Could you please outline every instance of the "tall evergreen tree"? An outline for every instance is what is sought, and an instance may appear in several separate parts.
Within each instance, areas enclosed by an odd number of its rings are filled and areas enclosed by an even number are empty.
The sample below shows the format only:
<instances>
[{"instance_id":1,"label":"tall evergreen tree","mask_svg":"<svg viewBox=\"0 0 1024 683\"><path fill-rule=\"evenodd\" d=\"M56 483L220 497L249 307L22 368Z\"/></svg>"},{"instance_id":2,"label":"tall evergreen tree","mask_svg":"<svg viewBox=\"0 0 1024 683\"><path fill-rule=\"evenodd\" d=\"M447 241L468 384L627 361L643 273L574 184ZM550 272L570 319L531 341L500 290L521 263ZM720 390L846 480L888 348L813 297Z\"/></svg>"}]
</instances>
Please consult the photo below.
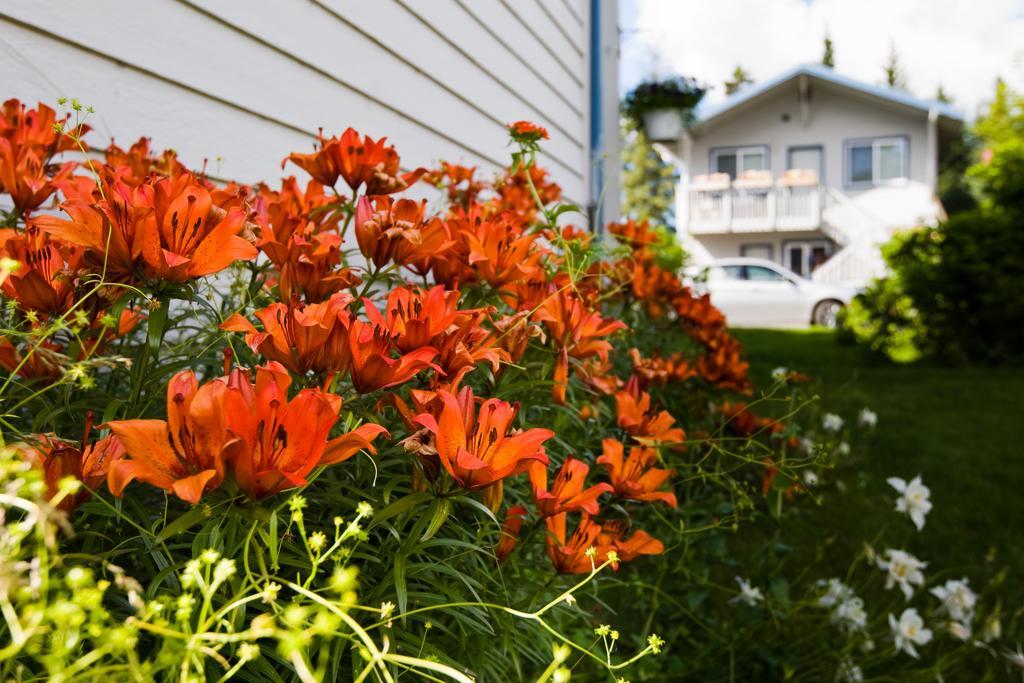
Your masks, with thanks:
<instances>
[{"instance_id":1,"label":"tall evergreen tree","mask_svg":"<svg viewBox=\"0 0 1024 683\"><path fill-rule=\"evenodd\" d=\"M831 68L835 68L834 55L834 47L833 42L828 32L825 33L824 40L824 48L822 60L822 65Z\"/></svg>"},{"instance_id":2,"label":"tall evergreen tree","mask_svg":"<svg viewBox=\"0 0 1024 683\"><path fill-rule=\"evenodd\" d=\"M662 225L674 230L674 205L677 180L676 168L661 158L646 137L624 116L621 120L622 156L623 215L639 220L647 220L656 225Z\"/></svg>"},{"instance_id":3,"label":"tall evergreen tree","mask_svg":"<svg viewBox=\"0 0 1024 683\"><path fill-rule=\"evenodd\" d=\"M896 48L895 43L891 43L890 52L884 68L885 74L885 81L888 86L895 89L904 90L908 90L905 74L899 60L899 56Z\"/></svg>"},{"instance_id":4,"label":"tall evergreen tree","mask_svg":"<svg viewBox=\"0 0 1024 683\"><path fill-rule=\"evenodd\" d=\"M750 84L754 82L747 71L742 66L737 65L730 79L724 82L725 91L727 95L731 95L735 93L745 85Z\"/></svg>"}]
</instances>

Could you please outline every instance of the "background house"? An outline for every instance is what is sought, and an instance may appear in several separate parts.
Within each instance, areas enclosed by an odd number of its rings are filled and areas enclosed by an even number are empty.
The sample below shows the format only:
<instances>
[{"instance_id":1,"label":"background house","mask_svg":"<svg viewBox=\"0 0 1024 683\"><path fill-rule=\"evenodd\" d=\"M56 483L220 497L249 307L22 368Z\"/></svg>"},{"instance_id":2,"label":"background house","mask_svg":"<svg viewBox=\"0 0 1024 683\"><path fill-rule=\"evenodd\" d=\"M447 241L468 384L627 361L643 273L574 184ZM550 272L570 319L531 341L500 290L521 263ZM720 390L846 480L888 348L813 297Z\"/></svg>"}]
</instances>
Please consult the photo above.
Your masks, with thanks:
<instances>
[{"instance_id":1,"label":"background house","mask_svg":"<svg viewBox=\"0 0 1024 683\"><path fill-rule=\"evenodd\" d=\"M386 136L397 146L405 166L429 165L443 159L492 171L509 162L505 123L521 119L533 120L551 131L544 161L569 200L585 207L597 201L603 185L618 182L617 2L592 0L374 0L303 0L296 2L213 0L97 0L84 6L22 0L8 0L0 9L0 77L4 97L53 104L58 97L76 97L93 108L94 145L115 136L124 147L143 135L151 136L157 148L174 145L185 163L197 168L208 158L211 176L248 182L281 176L280 160L290 152L310 150L320 127L334 135L350 126L375 137ZM607 192L603 219L617 216L618 192Z\"/></svg>"},{"instance_id":2,"label":"background house","mask_svg":"<svg viewBox=\"0 0 1024 683\"><path fill-rule=\"evenodd\" d=\"M944 102L919 100L900 90L870 85L841 76L829 67L803 65L761 84L747 87L721 103L699 109L697 126L684 143L685 170L677 197L680 229L696 262L731 256L747 256L771 259L806 277L826 282L859 283L879 274L884 266L879 249L898 229L935 222L943 213L935 194L939 163L950 142L958 136L963 116Z\"/></svg>"}]
</instances>

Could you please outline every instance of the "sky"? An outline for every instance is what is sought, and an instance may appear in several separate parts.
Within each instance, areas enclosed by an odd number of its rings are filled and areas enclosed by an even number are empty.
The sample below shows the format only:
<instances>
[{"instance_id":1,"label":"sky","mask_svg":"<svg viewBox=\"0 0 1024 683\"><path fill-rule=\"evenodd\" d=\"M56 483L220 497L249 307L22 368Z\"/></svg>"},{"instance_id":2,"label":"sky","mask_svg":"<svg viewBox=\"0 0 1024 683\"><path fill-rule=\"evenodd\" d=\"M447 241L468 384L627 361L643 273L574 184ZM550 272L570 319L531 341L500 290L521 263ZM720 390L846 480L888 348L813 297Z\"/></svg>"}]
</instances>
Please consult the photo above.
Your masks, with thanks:
<instances>
[{"instance_id":1,"label":"sky","mask_svg":"<svg viewBox=\"0 0 1024 683\"><path fill-rule=\"evenodd\" d=\"M939 86L970 119L992 95L996 78L1001 77L1017 89L1024 90L1024 0L620 0L620 89L623 94L647 77L686 74L714 87L706 97L713 102L725 97L722 84L739 64L756 80L766 80L804 62L821 62L825 32L833 39L836 69L841 74L878 85L884 81L883 67L894 45L911 93L926 100L934 97Z\"/></svg>"}]
</instances>

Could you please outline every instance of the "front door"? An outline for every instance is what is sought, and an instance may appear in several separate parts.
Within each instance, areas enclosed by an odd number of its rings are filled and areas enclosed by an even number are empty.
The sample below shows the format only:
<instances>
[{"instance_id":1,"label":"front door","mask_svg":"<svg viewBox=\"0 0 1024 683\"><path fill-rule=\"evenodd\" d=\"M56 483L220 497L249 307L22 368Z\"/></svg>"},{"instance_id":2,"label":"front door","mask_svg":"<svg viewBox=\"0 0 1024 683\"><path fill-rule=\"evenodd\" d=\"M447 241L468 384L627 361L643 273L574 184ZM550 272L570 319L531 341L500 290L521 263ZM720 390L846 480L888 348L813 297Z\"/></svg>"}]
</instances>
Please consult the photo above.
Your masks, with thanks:
<instances>
[{"instance_id":1,"label":"front door","mask_svg":"<svg viewBox=\"0 0 1024 683\"><path fill-rule=\"evenodd\" d=\"M784 255L784 265L798 275L809 279L814 270L830 258L834 250L834 244L828 240L807 240L809 241L790 242L786 243L783 251Z\"/></svg>"}]
</instances>

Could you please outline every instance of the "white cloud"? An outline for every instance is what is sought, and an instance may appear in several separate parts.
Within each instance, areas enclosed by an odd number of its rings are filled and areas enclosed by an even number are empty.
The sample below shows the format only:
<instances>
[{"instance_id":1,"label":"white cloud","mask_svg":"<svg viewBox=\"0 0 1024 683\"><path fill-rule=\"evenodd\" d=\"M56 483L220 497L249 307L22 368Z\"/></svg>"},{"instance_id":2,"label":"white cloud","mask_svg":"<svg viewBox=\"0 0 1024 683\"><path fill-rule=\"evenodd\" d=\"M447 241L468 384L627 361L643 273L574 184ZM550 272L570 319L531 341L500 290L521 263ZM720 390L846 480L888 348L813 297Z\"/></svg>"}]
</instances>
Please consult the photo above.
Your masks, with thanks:
<instances>
[{"instance_id":1,"label":"white cloud","mask_svg":"<svg viewBox=\"0 0 1024 683\"><path fill-rule=\"evenodd\" d=\"M624 0L622 22L624 30L622 87L626 89L650 74L683 73L715 86L708 98L719 99L724 96L721 84L739 63L757 80L765 80L803 62L820 62L826 29L834 41L836 68L839 73L871 83L881 83L891 43L895 45L912 93L930 99L940 85L970 117L992 93L996 76L1001 76L1017 88L1024 89L1024 0L812 0Z\"/></svg>"}]
</instances>

